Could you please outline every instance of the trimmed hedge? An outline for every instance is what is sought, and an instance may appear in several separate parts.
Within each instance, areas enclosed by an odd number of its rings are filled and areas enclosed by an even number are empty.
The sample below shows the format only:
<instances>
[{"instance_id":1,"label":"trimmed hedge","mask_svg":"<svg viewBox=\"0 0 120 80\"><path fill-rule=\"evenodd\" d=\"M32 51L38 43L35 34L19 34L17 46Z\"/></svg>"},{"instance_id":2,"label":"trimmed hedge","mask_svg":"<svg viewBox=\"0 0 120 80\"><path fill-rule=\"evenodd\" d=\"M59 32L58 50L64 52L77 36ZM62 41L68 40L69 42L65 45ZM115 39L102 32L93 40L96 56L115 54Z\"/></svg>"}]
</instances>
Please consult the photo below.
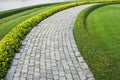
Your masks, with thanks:
<instances>
[{"instance_id":1,"label":"trimmed hedge","mask_svg":"<svg viewBox=\"0 0 120 80\"><path fill-rule=\"evenodd\" d=\"M0 79L4 78L5 74L6 74L7 70L9 67L11 63L12 59L14 55L14 52L17 51L18 48L24 38L25 35L35 26L41 21L51 15L59 11L72 7L77 6L83 4L92 3L94 2L90 2L91 1L87 2L74 2L67 4L62 5L48 10L37 15L35 15L35 16L28 19L17 26L10 31L0 42Z\"/></svg>"}]
</instances>

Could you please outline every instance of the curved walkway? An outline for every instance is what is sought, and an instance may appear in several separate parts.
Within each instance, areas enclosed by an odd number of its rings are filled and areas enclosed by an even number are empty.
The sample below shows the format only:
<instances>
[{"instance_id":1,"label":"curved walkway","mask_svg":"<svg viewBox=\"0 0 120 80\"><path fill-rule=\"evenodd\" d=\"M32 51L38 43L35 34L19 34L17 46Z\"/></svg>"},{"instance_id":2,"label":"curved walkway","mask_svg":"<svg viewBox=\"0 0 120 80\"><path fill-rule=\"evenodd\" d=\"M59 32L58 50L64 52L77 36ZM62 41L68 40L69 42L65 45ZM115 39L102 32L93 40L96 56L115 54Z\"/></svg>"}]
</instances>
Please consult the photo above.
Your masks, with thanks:
<instances>
[{"instance_id":1,"label":"curved walkway","mask_svg":"<svg viewBox=\"0 0 120 80\"><path fill-rule=\"evenodd\" d=\"M93 74L91 72L89 68L83 59L80 53L77 48L74 38L73 33L73 28L75 19L78 13L82 10L91 5L90 4L88 5L83 5L71 8L57 13L46 19L38 24L38 26L34 27L31 31L26 37L18 51L15 56L11 67L8 72L6 76L5 80L94 80Z\"/></svg>"}]
</instances>

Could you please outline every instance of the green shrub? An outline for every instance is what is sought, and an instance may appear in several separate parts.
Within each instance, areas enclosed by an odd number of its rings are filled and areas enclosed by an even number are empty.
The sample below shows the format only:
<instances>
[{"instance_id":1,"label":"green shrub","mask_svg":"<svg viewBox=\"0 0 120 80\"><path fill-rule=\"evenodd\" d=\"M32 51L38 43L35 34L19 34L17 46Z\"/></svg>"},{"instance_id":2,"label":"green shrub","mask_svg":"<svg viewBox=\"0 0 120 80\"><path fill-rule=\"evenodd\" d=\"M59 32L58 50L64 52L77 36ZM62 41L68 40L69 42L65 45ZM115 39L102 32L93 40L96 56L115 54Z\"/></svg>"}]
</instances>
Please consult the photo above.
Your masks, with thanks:
<instances>
[{"instance_id":1,"label":"green shrub","mask_svg":"<svg viewBox=\"0 0 120 80\"><path fill-rule=\"evenodd\" d=\"M71 3L59 6L55 8L51 9L48 10L32 17L25 21L20 24L11 30L0 42L0 79L4 78L5 74L6 74L7 70L9 67L11 63L12 59L14 55L14 53L18 48L24 38L25 35L35 26L41 21L47 17L59 11L75 6L83 4L91 3L93 2L75 2Z\"/></svg>"}]
</instances>

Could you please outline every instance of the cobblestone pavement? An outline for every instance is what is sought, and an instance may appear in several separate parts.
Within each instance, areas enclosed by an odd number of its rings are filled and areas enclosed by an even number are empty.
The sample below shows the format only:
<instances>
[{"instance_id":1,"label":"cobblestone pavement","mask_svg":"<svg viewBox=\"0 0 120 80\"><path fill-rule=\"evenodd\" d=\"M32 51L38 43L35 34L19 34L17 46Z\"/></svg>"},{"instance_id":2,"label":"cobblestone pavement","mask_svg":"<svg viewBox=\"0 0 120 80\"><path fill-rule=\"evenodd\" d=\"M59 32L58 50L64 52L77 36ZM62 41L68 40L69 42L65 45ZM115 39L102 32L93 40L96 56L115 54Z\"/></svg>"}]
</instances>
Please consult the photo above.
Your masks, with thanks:
<instances>
[{"instance_id":1,"label":"cobblestone pavement","mask_svg":"<svg viewBox=\"0 0 120 80\"><path fill-rule=\"evenodd\" d=\"M88 4L90 5L83 5L64 10L55 14L39 23L36 27L34 27L28 35L27 35L18 51L15 56L11 67L8 71L7 76L6 74L5 80L95 80L89 68L78 50L74 39L73 32L73 28L75 20L76 17L79 12L85 8L92 5Z\"/></svg>"}]
</instances>

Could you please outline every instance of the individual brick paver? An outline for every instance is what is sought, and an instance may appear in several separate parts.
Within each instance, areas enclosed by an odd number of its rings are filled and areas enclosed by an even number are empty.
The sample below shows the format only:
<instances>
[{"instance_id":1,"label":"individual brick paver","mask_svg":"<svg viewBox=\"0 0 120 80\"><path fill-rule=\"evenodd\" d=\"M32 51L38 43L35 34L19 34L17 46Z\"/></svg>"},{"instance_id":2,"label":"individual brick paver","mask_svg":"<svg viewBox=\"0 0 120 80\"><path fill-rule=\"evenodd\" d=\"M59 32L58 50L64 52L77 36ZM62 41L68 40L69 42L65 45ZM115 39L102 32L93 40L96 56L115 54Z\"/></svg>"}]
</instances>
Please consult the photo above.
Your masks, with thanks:
<instances>
[{"instance_id":1,"label":"individual brick paver","mask_svg":"<svg viewBox=\"0 0 120 80\"><path fill-rule=\"evenodd\" d=\"M79 6L64 10L55 14L39 23L37 26L32 29L30 33L26 36L23 42L15 56L11 67L8 71L7 76L6 74L5 80L95 80L88 66L81 55L77 48L74 38L73 33L73 28L75 20L76 17L79 12L89 6L91 5L81 5L83 6Z\"/></svg>"}]
</instances>

